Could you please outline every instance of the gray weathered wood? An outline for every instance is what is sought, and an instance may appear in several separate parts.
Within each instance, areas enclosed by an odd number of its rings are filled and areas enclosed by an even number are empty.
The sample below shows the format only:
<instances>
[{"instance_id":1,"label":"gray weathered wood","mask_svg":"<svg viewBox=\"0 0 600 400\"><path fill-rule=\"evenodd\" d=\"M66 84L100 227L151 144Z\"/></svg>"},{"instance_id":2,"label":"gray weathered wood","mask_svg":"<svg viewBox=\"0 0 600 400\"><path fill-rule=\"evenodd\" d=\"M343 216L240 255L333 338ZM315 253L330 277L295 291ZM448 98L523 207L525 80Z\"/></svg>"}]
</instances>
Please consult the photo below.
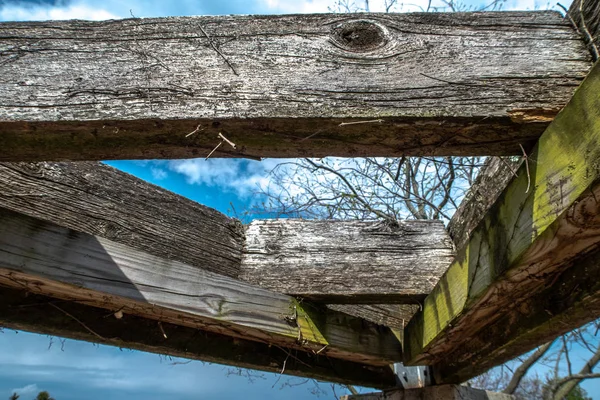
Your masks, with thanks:
<instances>
[{"instance_id":1,"label":"gray weathered wood","mask_svg":"<svg viewBox=\"0 0 600 400\"><path fill-rule=\"evenodd\" d=\"M452 243L441 221L428 221L424 220L404 221L397 225L364 221L313 221L282 219L282 220L255 220L246 229L246 241L240 279L279 292L330 303L370 303L379 304L393 302L406 303L422 301L433 288L454 258Z\"/></svg>"},{"instance_id":2,"label":"gray weathered wood","mask_svg":"<svg viewBox=\"0 0 600 400\"><path fill-rule=\"evenodd\" d=\"M277 16L237 16L143 19L96 22L77 21L0 23L0 161L79 160L204 157L218 144L220 131L237 146L222 145L212 157L385 156L404 154L487 155L520 154L519 143L529 149L555 115L564 106L591 66L589 53L569 24L556 12L487 12L483 13L341 14Z\"/></svg>"},{"instance_id":3,"label":"gray weathered wood","mask_svg":"<svg viewBox=\"0 0 600 400\"><path fill-rule=\"evenodd\" d=\"M244 237L241 223L216 211L103 164L95 162L89 163L0 163L0 206L69 228L115 241L166 259L181 261L206 270L233 277L238 276Z\"/></svg>"},{"instance_id":4,"label":"gray weathered wood","mask_svg":"<svg viewBox=\"0 0 600 400\"><path fill-rule=\"evenodd\" d=\"M309 304L299 303L291 297L273 292L181 263L160 258L102 238L74 231L0 208L0 284L20 288L26 288L35 293L57 298L82 302L99 307L226 335L306 351L319 352L326 356L374 365L385 365L402 358L400 341L389 328L379 327L334 311L321 310Z\"/></svg>"},{"instance_id":5,"label":"gray weathered wood","mask_svg":"<svg viewBox=\"0 0 600 400\"><path fill-rule=\"evenodd\" d=\"M451 219L448 224L447 229L457 249L460 249L468 243L471 233L483 219L488 211L500 196L507 185L515 176L524 158L521 157L514 159L509 158L489 157L481 168L478 175Z\"/></svg>"},{"instance_id":6,"label":"gray weathered wood","mask_svg":"<svg viewBox=\"0 0 600 400\"><path fill-rule=\"evenodd\" d=\"M378 367L360 364L300 351L294 351L292 355L287 349L262 343L235 338L164 322L161 326L167 335L165 339L155 320L125 314L119 320L103 309L84 304L65 301L34 294L21 289L0 287L0 327L29 331L37 333L88 341L149 352L210 362L304 377L333 382L379 388L387 388L395 386L395 376L390 366ZM68 342L65 351L70 351Z\"/></svg>"},{"instance_id":7,"label":"gray weathered wood","mask_svg":"<svg viewBox=\"0 0 600 400\"><path fill-rule=\"evenodd\" d=\"M372 222L361 222L278 220L254 221L245 233L240 223L213 210L105 165L94 162L71 163L0 163L0 206L78 231L106 238L166 259L179 261L200 268L250 282L279 292L327 301L352 303L420 301L428 294L451 261L453 254L451 242L440 222L418 221L404 221L398 229ZM241 248L247 235L246 249Z\"/></svg>"},{"instance_id":8,"label":"gray weathered wood","mask_svg":"<svg viewBox=\"0 0 600 400\"><path fill-rule=\"evenodd\" d=\"M368 305L332 304L327 304L328 308L338 311L370 321L380 325L387 326L402 331L413 315L419 310L420 306L416 304L378 304Z\"/></svg>"}]
</instances>

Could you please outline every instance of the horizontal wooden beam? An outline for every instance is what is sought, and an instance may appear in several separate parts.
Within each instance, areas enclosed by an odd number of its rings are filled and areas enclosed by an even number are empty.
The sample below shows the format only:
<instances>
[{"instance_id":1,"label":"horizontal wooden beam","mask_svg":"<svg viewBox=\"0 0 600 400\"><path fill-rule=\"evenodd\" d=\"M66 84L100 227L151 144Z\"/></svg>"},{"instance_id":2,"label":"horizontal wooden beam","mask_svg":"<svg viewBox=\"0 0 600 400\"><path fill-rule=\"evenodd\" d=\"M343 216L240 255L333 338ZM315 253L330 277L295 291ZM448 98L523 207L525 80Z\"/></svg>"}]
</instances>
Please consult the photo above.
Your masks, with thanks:
<instances>
[{"instance_id":1,"label":"horizontal wooden beam","mask_svg":"<svg viewBox=\"0 0 600 400\"><path fill-rule=\"evenodd\" d=\"M441 221L416 220L397 223L354 221L314 221L283 219L279 220L258 220L251 222L246 231L246 244L239 278L269 289L317 301L332 303L389 303L398 302L418 304L431 290L453 260L454 252L452 243Z\"/></svg>"},{"instance_id":2,"label":"horizontal wooden beam","mask_svg":"<svg viewBox=\"0 0 600 400\"><path fill-rule=\"evenodd\" d=\"M520 308L555 284L560 277L574 262L581 261L586 253L595 250L600 242L600 204L596 200L600 195L599 177L600 147L600 99L597 94L600 90L600 66L596 66L583 83L567 106L556 118L541 138L526 162L473 233L466 247L459 251L457 258L424 303L424 309L413 318L405 331L406 363L433 365L445 373L436 377L438 382L452 382L469 378L471 374L452 374L468 364L485 359L488 366L497 365L511 352L514 357L528 348L509 345L528 333L519 326L530 326L528 321L535 317L537 322L557 316L548 314L538 308L535 316ZM494 343L493 347L474 348L471 344L485 341ZM503 347L502 357L492 359L493 350ZM575 329L580 320L562 328ZM512 315L510 326L506 326L506 315ZM491 337L485 333L496 331L497 337ZM528 346L540 344L533 341Z\"/></svg>"},{"instance_id":3,"label":"horizontal wooden beam","mask_svg":"<svg viewBox=\"0 0 600 400\"><path fill-rule=\"evenodd\" d=\"M27 289L34 293L56 298L81 302L110 310L120 310L125 313L235 337L303 351L319 352L326 356L373 365L386 365L402 358L401 344L396 334L387 328L368 323L362 320L296 300L292 297L272 292L182 263L157 257L99 237L78 232L3 209L0 212L0 285Z\"/></svg>"},{"instance_id":4,"label":"horizontal wooden beam","mask_svg":"<svg viewBox=\"0 0 600 400\"><path fill-rule=\"evenodd\" d=\"M375 222L284 220L253 221L246 229L236 220L103 164L82 162L78 163L0 163L0 206L81 232L99 236L163 258L179 261L193 266L239 279L282 293L333 303L421 302L451 262L454 254L451 242L440 221L404 221L396 227Z\"/></svg>"},{"instance_id":5,"label":"horizontal wooden beam","mask_svg":"<svg viewBox=\"0 0 600 400\"><path fill-rule=\"evenodd\" d=\"M0 161L138 159L205 157L221 142L220 133L236 145L222 144L211 157L251 157L443 155L500 155L521 154L520 144L529 149L558 111L564 106L591 66L589 52L568 22L555 12L485 12L481 13L339 14L276 16L236 16L121 20L100 22L70 21L0 23L0 149Z\"/></svg>"},{"instance_id":6,"label":"horizontal wooden beam","mask_svg":"<svg viewBox=\"0 0 600 400\"><path fill-rule=\"evenodd\" d=\"M387 388L395 386L395 375L390 367L377 367L350 362L308 352L296 351L292 353L287 349L262 343L240 339L165 322L159 327L155 320L127 314L118 319L104 309L85 304L66 301L34 294L25 290L0 287L0 326L3 327L80 340L149 352L221 364L285 374L344 384L350 384L378 388Z\"/></svg>"}]
</instances>

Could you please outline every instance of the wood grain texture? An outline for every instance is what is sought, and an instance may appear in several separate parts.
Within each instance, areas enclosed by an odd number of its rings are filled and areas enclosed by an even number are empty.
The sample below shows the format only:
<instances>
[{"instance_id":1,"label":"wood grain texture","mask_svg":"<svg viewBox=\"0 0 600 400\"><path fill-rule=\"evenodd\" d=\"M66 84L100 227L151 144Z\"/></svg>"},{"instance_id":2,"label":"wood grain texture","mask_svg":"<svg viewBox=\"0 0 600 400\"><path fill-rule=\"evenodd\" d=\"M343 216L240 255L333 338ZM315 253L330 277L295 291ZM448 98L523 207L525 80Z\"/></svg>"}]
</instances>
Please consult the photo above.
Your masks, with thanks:
<instances>
[{"instance_id":1,"label":"wood grain texture","mask_svg":"<svg viewBox=\"0 0 600 400\"><path fill-rule=\"evenodd\" d=\"M454 257L452 243L441 221L402 221L397 225L379 222L357 221L312 221L289 219L274 220L255 220L246 229L246 242L240 275L240 279L272 290L312 300L333 303L419 303L431 291Z\"/></svg>"},{"instance_id":2,"label":"wood grain texture","mask_svg":"<svg viewBox=\"0 0 600 400\"><path fill-rule=\"evenodd\" d=\"M515 177L520 165L523 161L523 157L517 159L493 157L489 157L485 162L475 180L448 224L447 230L457 249L461 249L468 243L471 234L483 219L488 211L505 189L508 183Z\"/></svg>"},{"instance_id":3,"label":"wood grain texture","mask_svg":"<svg viewBox=\"0 0 600 400\"><path fill-rule=\"evenodd\" d=\"M0 35L0 161L32 161L179 158L206 156L219 142L220 131L237 146L222 145L212 157L386 156L405 155L520 155L519 143L529 149L579 85L591 66L589 52L567 21L555 12L486 12L482 13L348 14L273 16L235 16L120 20L99 22L74 21L1 23Z\"/></svg>"},{"instance_id":4,"label":"wood grain texture","mask_svg":"<svg viewBox=\"0 0 600 400\"><path fill-rule=\"evenodd\" d=\"M102 238L74 231L3 209L0 213L0 284L20 288L26 288L35 293L57 298L77 301L112 310L120 309L125 313L231 336L304 351L319 351L328 356L373 365L385 365L400 359L402 355L400 342L392 331L343 314L317 308L307 303L298 303L294 298L273 292L181 263L160 258Z\"/></svg>"},{"instance_id":5,"label":"wood grain texture","mask_svg":"<svg viewBox=\"0 0 600 400\"><path fill-rule=\"evenodd\" d=\"M110 167L97 162L76 162L72 163L0 163L0 206L81 232L102 237L166 259L178 261L209 271L236 278L279 292L327 302L365 303L374 302L420 302L431 290L454 256L452 244L441 223L433 221L405 221L397 228L373 222L286 220L256 220L244 231L240 222L201 205Z\"/></svg>"},{"instance_id":6,"label":"wood grain texture","mask_svg":"<svg viewBox=\"0 0 600 400\"><path fill-rule=\"evenodd\" d=\"M597 48L600 48L600 2L593 0L574 0L569 9L569 14L573 19L586 43L590 49L590 42L587 41L591 38ZM590 36L586 37L585 28Z\"/></svg>"},{"instance_id":7,"label":"wood grain texture","mask_svg":"<svg viewBox=\"0 0 600 400\"><path fill-rule=\"evenodd\" d=\"M214 210L101 163L0 163L0 206L71 229L112 240L166 259L179 261L210 271L233 277L238 276L244 239L241 223Z\"/></svg>"},{"instance_id":8,"label":"wood grain texture","mask_svg":"<svg viewBox=\"0 0 600 400\"><path fill-rule=\"evenodd\" d=\"M447 353L446 358L449 362L436 365L437 374L447 381L463 381L480 374L499 364L513 359L557 337L598 318L600 314L600 253L596 251L572 261L562 273L554 274L551 281L545 289L535 295L523 300L516 306L506 310L495 323L491 324L475 335L457 351ZM472 353L472 357L466 360L465 353Z\"/></svg>"},{"instance_id":9,"label":"wood grain texture","mask_svg":"<svg viewBox=\"0 0 600 400\"><path fill-rule=\"evenodd\" d=\"M499 337L491 338L483 335L496 323L531 298L540 294L566 271L573 261L580 259L588 252L595 250L600 242L600 203L596 200L599 196L600 160L600 66L597 65L541 138L530 156L529 164L530 174L526 173L524 165L471 236L469 244L459 252L458 257L425 301L424 310L414 317L405 331L406 361L412 364L445 365L454 362L456 368L492 354L489 348L473 348L469 345L474 339L494 341L497 349L501 342L509 345L514 338L526 333L516 328L522 319L513 320L514 331L510 334L498 328ZM451 374L452 368L447 368L445 376L436 376L436 382L451 382L458 378ZM503 361L497 358L492 364L499 364ZM515 318L523 313L512 313ZM451 362L448 354L454 354Z\"/></svg>"},{"instance_id":10,"label":"wood grain texture","mask_svg":"<svg viewBox=\"0 0 600 400\"><path fill-rule=\"evenodd\" d=\"M0 327L21 330L132 349L165 355L278 373L344 384L351 384L379 388L386 388L395 386L395 375L390 367L378 367L354 363L308 352L296 351L291 355L287 349L262 343L236 338L163 322L162 326L167 338L162 333L155 320L126 314L120 319L115 318L105 309L33 294L24 290L0 287ZM67 342L64 350L69 351L71 345Z\"/></svg>"}]
</instances>

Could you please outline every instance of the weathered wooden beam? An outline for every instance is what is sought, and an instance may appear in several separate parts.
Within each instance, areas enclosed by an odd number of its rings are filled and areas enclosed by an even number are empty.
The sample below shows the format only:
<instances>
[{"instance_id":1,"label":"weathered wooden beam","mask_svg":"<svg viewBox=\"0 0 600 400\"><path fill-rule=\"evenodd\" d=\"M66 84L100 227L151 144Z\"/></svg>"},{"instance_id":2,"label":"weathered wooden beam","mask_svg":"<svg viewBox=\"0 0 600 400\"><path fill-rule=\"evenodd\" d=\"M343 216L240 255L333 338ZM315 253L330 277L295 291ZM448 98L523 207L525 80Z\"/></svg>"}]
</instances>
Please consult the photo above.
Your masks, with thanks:
<instances>
[{"instance_id":1,"label":"weathered wooden beam","mask_svg":"<svg viewBox=\"0 0 600 400\"><path fill-rule=\"evenodd\" d=\"M246 229L246 244L239 278L269 289L317 301L332 303L367 303L382 304L391 302L420 303L432 289L454 258L452 243L441 221L403 221L397 224L356 221L314 221L283 219L281 220L255 220Z\"/></svg>"},{"instance_id":2,"label":"weathered wooden beam","mask_svg":"<svg viewBox=\"0 0 600 400\"><path fill-rule=\"evenodd\" d=\"M254 221L245 230L240 222L201 205L100 163L0 163L0 206L74 230L102 237L167 259L179 261L193 266L239 279L282 293L337 303L420 302L431 290L452 260L454 253L451 242L441 223L432 221L406 221L395 227L374 222L357 222L281 220Z\"/></svg>"},{"instance_id":3,"label":"weathered wooden beam","mask_svg":"<svg viewBox=\"0 0 600 400\"><path fill-rule=\"evenodd\" d=\"M590 68L590 55L570 24L554 12L485 12L481 13L341 14L277 16L237 16L119 20L100 22L71 21L0 23L0 161L138 159L204 157L220 142L219 132L236 144L235 148L226 143L218 148L212 157L252 157L442 155L520 155L520 144L528 150L572 94Z\"/></svg>"},{"instance_id":4,"label":"weathered wooden beam","mask_svg":"<svg viewBox=\"0 0 600 400\"><path fill-rule=\"evenodd\" d=\"M572 262L562 273L553 275L553 281L544 290L522 301L516 306L506 310L495 323L491 324L475 335L459 350L445 354L448 362L435 365L436 373L446 381L460 382L482 373L499 364L506 362L582 325L600 317L600 252L596 251ZM470 358L464 357L465 353L472 354Z\"/></svg>"},{"instance_id":5,"label":"weathered wooden beam","mask_svg":"<svg viewBox=\"0 0 600 400\"><path fill-rule=\"evenodd\" d=\"M21 213L81 232L102 237L166 259L179 261L209 271L232 277L239 276L244 240L244 231L241 223L215 210L156 186L104 164L95 162L81 163L0 163L0 206Z\"/></svg>"},{"instance_id":6,"label":"weathered wooden beam","mask_svg":"<svg viewBox=\"0 0 600 400\"><path fill-rule=\"evenodd\" d=\"M0 209L0 285L27 289L35 293L56 298L81 302L110 310L120 310L125 313L235 337L303 351L321 352L326 356L373 365L385 365L402 358L401 344L396 334L387 328L368 323L362 320L296 300L292 297L276 293L182 263L157 257L99 237L78 232L7 210Z\"/></svg>"},{"instance_id":7,"label":"weathered wooden beam","mask_svg":"<svg viewBox=\"0 0 600 400\"><path fill-rule=\"evenodd\" d=\"M451 373L486 357L488 366L500 363L501 359L489 359L493 350L488 347L474 348L469 343L493 342L498 349L504 342L503 357L509 352L518 355L510 343L528 333L518 328L534 316L519 308L551 286L572 263L582 259L584 254L597 248L600 241L600 205L596 200L599 196L600 130L600 66L596 66L561 113L556 118L541 138L529 158L472 235L468 245L460 251L457 258L424 303L424 310L414 317L405 331L405 362L432 365L445 372L436 376L437 382L457 382L471 376ZM537 309L536 321L543 320L545 311ZM508 329L503 323L507 315L513 316ZM493 331L495 326L498 337L490 337L485 333ZM574 321L564 328L572 329L578 326ZM530 346L543 343L530 342Z\"/></svg>"},{"instance_id":8,"label":"weathered wooden beam","mask_svg":"<svg viewBox=\"0 0 600 400\"><path fill-rule=\"evenodd\" d=\"M250 341L163 322L161 329L155 320L127 314L118 319L114 317L104 309L85 304L66 301L34 294L25 290L0 287L0 327L9 328L139 350L149 352L234 366L261 370L345 384L350 384L378 388L387 388L395 386L395 376L391 368L365 365L300 351L291 352L281 347Z\"/></svg>"},{"instance_id":9,"label":"weathered wooden beam","mask_svg":"<svg viewBox=\"0 0 600 400\"><path fill-rule=\"evenodd\" d=\"M447 228L448 232L454 243L457 249L461 249L468 243L471 234L477 227L484 218L489 210L505 189L508 183L516 176L516 172L523 161L523 157L515 158L511 158L489 157L481 168L475 180L469 189L463 200L449 222Z\"/></svg>"}]
</instances>

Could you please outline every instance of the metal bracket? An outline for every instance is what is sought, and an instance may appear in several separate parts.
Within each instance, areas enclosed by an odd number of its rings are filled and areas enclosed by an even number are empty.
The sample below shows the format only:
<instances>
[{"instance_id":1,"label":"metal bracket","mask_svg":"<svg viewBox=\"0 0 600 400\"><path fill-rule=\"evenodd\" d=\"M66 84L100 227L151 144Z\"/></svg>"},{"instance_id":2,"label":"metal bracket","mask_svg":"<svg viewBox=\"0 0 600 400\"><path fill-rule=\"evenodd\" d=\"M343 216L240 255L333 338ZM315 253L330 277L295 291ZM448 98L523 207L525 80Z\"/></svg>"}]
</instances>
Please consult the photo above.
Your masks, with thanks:
<instances>
[{"instance_id":1,"label":"metal bracket","mask_svg":"<svg viewBox=\"0 0 600 400\"><path fill-rule=\"evenodd\" d=\"M394 371L399 385L405 389L410 389L421 388L432 385L433 383L431 367L427 366L419 366L407 367L402 364L404 363L394 363Z\"/></svg>"}]
</instances>

